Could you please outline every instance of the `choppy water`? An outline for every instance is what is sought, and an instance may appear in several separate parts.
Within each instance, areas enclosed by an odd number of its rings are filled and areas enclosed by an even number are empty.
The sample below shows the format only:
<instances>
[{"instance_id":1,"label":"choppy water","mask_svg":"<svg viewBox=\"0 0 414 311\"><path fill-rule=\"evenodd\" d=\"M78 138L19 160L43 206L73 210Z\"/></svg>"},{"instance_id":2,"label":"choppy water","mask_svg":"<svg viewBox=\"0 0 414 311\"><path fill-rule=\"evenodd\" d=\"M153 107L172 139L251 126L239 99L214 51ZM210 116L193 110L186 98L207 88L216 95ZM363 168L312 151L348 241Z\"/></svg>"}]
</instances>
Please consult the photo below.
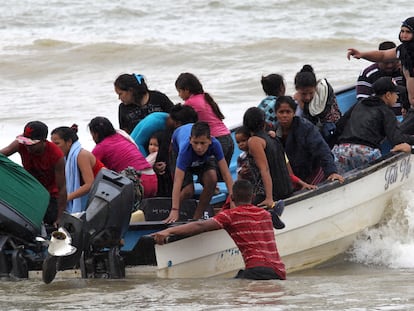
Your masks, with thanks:
<instances>
[{"instance_id":1,"label":"choppy water","mask_svg":"<svg viewBox=\"0 0 414 311\"><path fill-rule=\"evenodd\" d=\"M180 102L174 87L175 78L183 71L193 72L200 78L205 90L212 94L226 116L225 122L230 125L239 123L246 108L257 104L264 97L259 80L262 75L276 72L284 75L289 93L293 92L293 77L303 64L311 63L319 77L326 77L335 88L354 83L360 70L369 63L362 61L348 61L345 57L347 48L376 49L380 41L392 40L398 43L399 23L410 15L411 2L401 0L376 2L349 0L298 0L251 1L247 0L207 1L165 0L161 1L23 0L12 2L3 2L0 11L0 145L5 146L21 132L26 122L39 118L51 128L78 123L81 142L89 150L94 146L86 127L90 119L98 115L107 116L116 126L118 101L112 83L119 74L135 72L144 74L150 88L164 92L175 102ZM37 280L14 282L0 282L0 310L132 310L142 308L150 310L221 310L225 309L260 310L414 310L412 279L414 271L414 194L408 187L396 197L384 224L363 234L346 257L332 265L289 276L285 282L254 282L234 280L160 280L153 278L134 280L58 280L48 286Z\"/></svg>"}]
</instances>

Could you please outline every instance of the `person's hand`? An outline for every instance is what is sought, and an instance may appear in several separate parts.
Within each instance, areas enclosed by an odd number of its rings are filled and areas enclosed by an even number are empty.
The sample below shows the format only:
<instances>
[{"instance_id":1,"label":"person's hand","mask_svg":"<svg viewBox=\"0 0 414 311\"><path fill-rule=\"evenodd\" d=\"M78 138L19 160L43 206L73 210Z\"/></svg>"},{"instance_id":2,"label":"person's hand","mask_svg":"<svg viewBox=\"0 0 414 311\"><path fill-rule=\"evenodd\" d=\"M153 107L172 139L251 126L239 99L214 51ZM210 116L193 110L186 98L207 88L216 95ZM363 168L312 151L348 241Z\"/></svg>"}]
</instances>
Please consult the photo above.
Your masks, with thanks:
<instances>
[{"instance_id":1,"label":"person's hand","mask_svg":"<svg viewBox=\"0 0 414 311\"><path fill-rule=\"evenodd\" d=\"M168 231L166 230L161 230L163 231L156 232L150 235L153 236L154 240L156 244L162 245L166 243L166 240L169 235Z\"/></svg>"},{"instance_id":2,"label":"person's hand","mask_svg":"<svg viewBox=\"0 0 414 311\"><path fill-rule=\"evenodd\" d=\"M362 57L360 52L357 50L353 48L349 48L347 54L347 59L350 60L352 55L353 58L360 59Z\"/></svg>"},{"instance_id":3,"label":"person's hand","mask_svg":"<svg viewBox=\"0 0 414 311\"><path fill-rule=\"evenodd\" d=\"M329 175L327 179L329 181L334 181L338 180L340 184L341 182L341 185L344 181L344 179L341 175L334 173L330 175Z\"/></svg>"},{"instance_id":4,"label":"person's hand","mask_svg":"<svg viewBox=\"0 0 414 311\"><path fill-rule=\"evenodd\" d=\"M398 144L393 147L390 151L393 152L398 152L403 151L401 152L411 153L411 146L409 144L405 143L400 143L402 144Z\"/></svg>"},{"instance_id":5,"label":"person's hand","mask_svg":"<svg viewBox=\"0 0 414 311\"><path fill-rule=\"evenodd\" d=\"M156 162L153 167L153 168L156 173L156 174L161 175L165 174L166 170L166 162Z\"/></svg>"},{"instance_id":6,"label":"person's hand","mask_svg":"<svg viewBox=\"0 0 414 311\"><path fill-rule=\"evenodd\" d=\"M275 138L276 136L276 132L272 130L270 130L269 129L268 134L271 138Z\"/></svg>"},{"instance_id":7,"label":"person's hand","mask_svg":"<svg viewBox=\"0 0 414 311\"><path fill-rule=\"evenodd\" d=\"M299 183L301 187L301 190L305 190L304 189L308 190L317 189L317 186L315 185L309 184L303 181L302 181Z\"/></svg>"},{"instance_id":8,"label":"person's hand","mask_svg":"<svg viewBox=\"0 0 414 311\"><path fill-rule=\"evenodd\" d=\"M275 203L272 199L265 199L265 200L258 204L257 206L260 207L269 208L269 209L274 207Z\"/></svg>"},{"instance_id":9,"label":"person's hand","mask_svg":"<svg viewBox=\"0 0 414 311\"><path fill-rule=\"evenodd\" d=\"M179 218L179 210L177 209L171 209L169 216L169 217L164 220L165 223L172 223L178 220Z\"/></svg>"}]
</instances>

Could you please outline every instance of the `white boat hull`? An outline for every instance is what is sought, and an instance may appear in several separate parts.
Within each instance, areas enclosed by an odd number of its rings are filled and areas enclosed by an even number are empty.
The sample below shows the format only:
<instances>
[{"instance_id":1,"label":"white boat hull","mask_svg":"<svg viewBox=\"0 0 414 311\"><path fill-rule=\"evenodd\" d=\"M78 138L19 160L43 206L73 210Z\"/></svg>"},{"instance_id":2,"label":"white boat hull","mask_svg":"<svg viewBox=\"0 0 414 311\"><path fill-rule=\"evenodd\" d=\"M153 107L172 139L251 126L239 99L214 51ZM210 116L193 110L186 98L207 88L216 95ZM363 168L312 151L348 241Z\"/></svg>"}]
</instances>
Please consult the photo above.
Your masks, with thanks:
<instances>
[{"instance_id":1,"label":"white boat hull","mask_svg":"<svg viewBox=\"0 0 414 311\"><path fill-rule=\"evenodd\" d=\"M282 218L286 225L286 229L275 231L277 246L288 273L313 267L332 258L346 251L352 244L358 233L379 223L394 194L399 192L404 185L412 184L414 175L411 171L411 167L414 157L400 154L380 162L361 172L350 174L345 184L339 186L334 182L311 192L304 192L288 200ZM190 237L161 246L157 245L155 250L158 264L157 275L162 278L196 278L233 275L245 265L238 249L232 240L224 230L219 230Z\"/></svg>"}]
</instances>

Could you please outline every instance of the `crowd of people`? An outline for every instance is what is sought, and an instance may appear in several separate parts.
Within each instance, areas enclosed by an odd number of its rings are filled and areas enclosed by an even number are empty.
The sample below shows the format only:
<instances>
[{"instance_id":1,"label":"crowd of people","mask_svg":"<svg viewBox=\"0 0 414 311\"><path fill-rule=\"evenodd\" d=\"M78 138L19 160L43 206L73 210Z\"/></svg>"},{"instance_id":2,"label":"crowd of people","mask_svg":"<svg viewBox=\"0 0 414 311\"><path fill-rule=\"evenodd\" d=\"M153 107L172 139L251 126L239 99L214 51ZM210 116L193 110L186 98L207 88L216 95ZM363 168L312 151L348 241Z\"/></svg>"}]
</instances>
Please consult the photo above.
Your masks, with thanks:
<instances>
[{"instance_id":1,"label":"crowd of people","mask_svg":"<svg viewBox=\"0 0 414 311\"><path fill-rule=\"evenodd\" d=\"M327 79L318 79L311 65L304 65L294 78L295 93L287 97L285 83L280 73L262 77L261 81L266 97L257 106L247 109L243 117L243 126L235 132L236 143L243 152L238 158L237 183L233 179L229 167L234 151L234 145L231 133L223 121L224 116L214 98L205 91L199 79L193 73L181 73L174 83L179 96L185 102L176 105L163 93L148 89L144 76L137 74L122 74L114 81L114 89L119 98L119 130L107 118L100 116L93 118L87 126L96 145L91 152L82 148L77 135L77 126L55 128L51 133L51 140L47 140L48 126L40 121L32 121L25 125L23 134L0 152L7 156L17 152L21 155L23 167L40 181L50 193L50 203L44 219L45 224L56 226L63 212L76 213L86 210L87 195L100 169L108 169L121 173L127 169L133 169L139 174L143 189L143 197L171 197L172 206L166 222L174 222L179 219L180 201L194 197L194 177L203 186L193 218L200 219L217 189L217 181L224 181L233 209L222 211L207 222L197 222L182 228L176 227L155 234L155 240L161 245L169 234L194 233L222 228L228 230L245 256L246 270L239 277L285 279L285 271L277 252L273 234L266 234L271 222L276 229L274 210L271 218L266 210L273 210L277 202L290 196L295 190L314 189L325 180L343 182L345 173L381 157L380 145L384 138L388 139L396 151L411 151L414 144L414 126L407 125L414 111L414 50L414 16L402 22L399 39L402 43L397 47L391 42L382 42L377 51L361 52L350 47L347 57L362 58L377 62L362 71L356 82L358 102L342 116L333 89ZM248 238L259 245L265 244L273 258L263 257L252 263L247 254L257 252L244 245L237 236L246 228L233 224L244 215L254 215L249 224L260 229L261 234ZM400 127L395 115L404 117ZM262 242L271 240L271 246Z\"/></svg>"}]
</instances>

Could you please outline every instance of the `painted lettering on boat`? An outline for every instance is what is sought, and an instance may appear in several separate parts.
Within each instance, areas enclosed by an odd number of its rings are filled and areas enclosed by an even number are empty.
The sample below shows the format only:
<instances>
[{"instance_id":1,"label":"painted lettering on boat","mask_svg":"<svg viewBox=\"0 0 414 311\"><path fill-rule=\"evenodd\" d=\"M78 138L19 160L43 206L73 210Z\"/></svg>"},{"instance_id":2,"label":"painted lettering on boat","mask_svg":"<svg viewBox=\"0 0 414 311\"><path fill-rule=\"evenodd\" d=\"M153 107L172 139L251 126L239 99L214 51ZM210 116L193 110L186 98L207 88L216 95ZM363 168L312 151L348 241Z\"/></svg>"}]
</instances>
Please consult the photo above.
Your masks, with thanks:
<instances>
[{"instance_id":1,"label":"painted lettering on boat","mask_svg":"<svg viewBox=\"0 0 414 311\"><path fill-rule=\"evenodd\" d=\"M410 156L408 156L396 163L388 167L385 173L385 182L384 189L387 190L390 186L390 185L395 183L396 182L401 182L409 177L411 170Z\"/></svg>"}]
</instances>

